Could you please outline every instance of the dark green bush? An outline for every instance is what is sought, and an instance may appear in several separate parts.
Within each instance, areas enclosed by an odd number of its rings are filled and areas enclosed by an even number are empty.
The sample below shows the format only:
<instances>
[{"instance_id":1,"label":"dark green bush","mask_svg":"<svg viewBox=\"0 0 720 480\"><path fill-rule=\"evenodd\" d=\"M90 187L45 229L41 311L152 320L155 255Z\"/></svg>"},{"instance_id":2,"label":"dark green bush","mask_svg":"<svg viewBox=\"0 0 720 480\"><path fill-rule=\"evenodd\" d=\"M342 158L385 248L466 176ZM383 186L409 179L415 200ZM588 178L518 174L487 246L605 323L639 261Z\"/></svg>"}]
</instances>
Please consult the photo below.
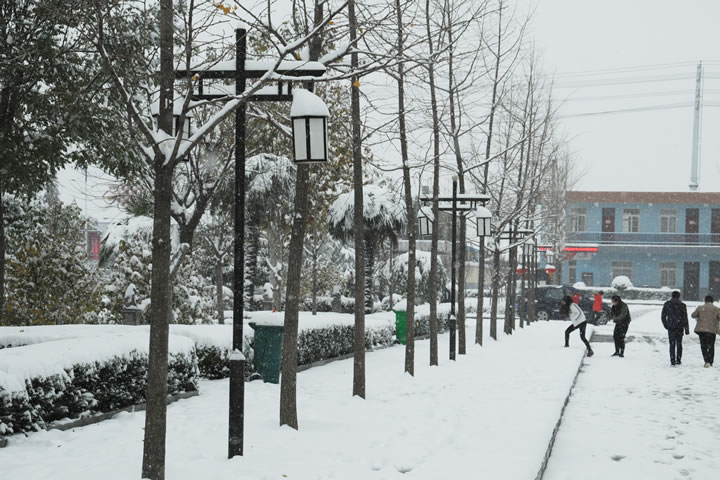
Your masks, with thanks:
<instances>
[{"instance_id":1,"label":"dark green bush","mask_svg":"<svg viewBox=\"0 0 720 480\"><path fill-rule=\"evenodd\" d=\"M54 421L110 411L144 402L148 360L146 355L131 350L126 356L112 358L106 361L76 365L60 374L26 380L24 392L7 392L0 387L0 435L5 435L42 429ZM197 390L198 378L197 356L194 351L190 354L171 354L168 366L168 395Z\"/></svg>"}]
</instances>

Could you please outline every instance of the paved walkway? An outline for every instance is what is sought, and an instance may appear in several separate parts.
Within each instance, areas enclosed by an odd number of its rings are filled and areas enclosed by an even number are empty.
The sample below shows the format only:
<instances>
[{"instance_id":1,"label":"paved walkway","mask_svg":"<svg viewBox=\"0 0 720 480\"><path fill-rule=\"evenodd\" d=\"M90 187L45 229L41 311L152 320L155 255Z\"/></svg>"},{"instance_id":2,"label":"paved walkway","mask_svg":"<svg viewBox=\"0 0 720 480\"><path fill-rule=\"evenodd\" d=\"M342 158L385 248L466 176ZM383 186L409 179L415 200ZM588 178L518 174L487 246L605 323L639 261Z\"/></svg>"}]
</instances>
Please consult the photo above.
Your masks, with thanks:
<instances>
[{"instance_id":1,"label":"paved walkway","mask_svg":"<svg viewBox=\"0 0 720 480\"><path fill-rule=\"evenodd\" d=\"M533 480L542 464L548 443L585 351L577 339L568 350L562 347L565 322L543 322L502 337L496 342L486 339L484 348L469 344L467 355L459 356L457 362L448 362L448 335L439 336L440 367L428 367L429 341L417 342L415 379L402 373L404 349L396 346L367 354L367 401L351 397L352 358L302 372L298 376L299 431L278 427L279 386L254 381L246 385L245 456L228 461L225 457L227 433L227 381L202 382L199 396L171 404L168 409L167 480L230 479L353 480L434 480L442 478L510 480ZM13 439L9 448L0 449L0 479L126 480L139 477L142 448L144 414L127 412L105 422L64 432L55 430ZM468 325L468 339L473 339L473 325Z\"/></svg>"},{"instance_id":2,"label":"paved walkway","mask_svg":"<svg viewBox=\"0 0 720 480\"><path fill-rule=\"evenodd\" d=\"M615 349L611 342L594 342L595 356L586 360L565 412L544 480L595 479L610 480L679 479L712 480L720 478L720 361L712 368L704 369L697 334L684 337L683 365L675 367L669 365L668 341L659 319L661 307L632 306L633 319L629 333L635 339L626 346L626 358L609 357ZM598 335L612 334L612 325L597 328Z\"/></svg>"}]
</instances>

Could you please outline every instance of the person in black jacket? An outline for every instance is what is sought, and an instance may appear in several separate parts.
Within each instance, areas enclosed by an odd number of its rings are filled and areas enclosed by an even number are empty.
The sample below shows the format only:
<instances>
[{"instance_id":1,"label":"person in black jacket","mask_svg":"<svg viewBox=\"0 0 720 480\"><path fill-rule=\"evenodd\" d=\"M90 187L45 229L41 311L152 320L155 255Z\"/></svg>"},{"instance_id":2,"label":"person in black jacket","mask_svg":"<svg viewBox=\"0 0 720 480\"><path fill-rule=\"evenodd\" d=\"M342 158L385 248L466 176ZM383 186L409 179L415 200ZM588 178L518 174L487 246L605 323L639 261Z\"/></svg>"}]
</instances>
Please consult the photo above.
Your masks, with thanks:
<instances>
[{"instance_id":1,"label":"person in black jacket","mask_svg":"<svg viewBox=\"0 0 720 480\"><path fill-rule=\"evenodd\" d=\"M627 332L631 318L628 306L621 299L617 294L612 297L611 317L615 324L613 335L615 346L615 352L612 356L624 357L625 345L625 336Z\"/></svg>"},{"instance_id":2,"label":"person in black jacket","mask_svg":"<svg viewBox=\"0 0 720 480\"><path fill-rule=\"evenodd\" d=\"M665 303L662 310L661 319L664 327L668 332L670 360L672 366L681 364L682 350L682 342L683 332L689 335L689 325L686 305L680 301L680 291L673 291L670 300Z\"/></svg>"}]
</instances>

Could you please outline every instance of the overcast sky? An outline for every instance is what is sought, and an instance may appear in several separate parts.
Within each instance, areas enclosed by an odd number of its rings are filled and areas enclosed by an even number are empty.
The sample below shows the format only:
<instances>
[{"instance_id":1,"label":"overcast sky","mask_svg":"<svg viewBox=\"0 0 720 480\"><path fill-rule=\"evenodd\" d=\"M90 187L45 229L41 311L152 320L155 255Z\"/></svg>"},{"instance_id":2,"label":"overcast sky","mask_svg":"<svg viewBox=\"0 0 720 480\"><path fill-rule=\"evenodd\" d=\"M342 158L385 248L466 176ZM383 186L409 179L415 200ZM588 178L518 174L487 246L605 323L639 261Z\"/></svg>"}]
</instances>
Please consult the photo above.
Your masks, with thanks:
<instances>
[{"instance_id":1,"label":"overcast sky","mask_svg":"<svg viewBox=\"0 0 720 480\"><path fill-rule=\"evenodd\" d=\"M720 0L606 0L599 2L584 0L515 0L518 9L525 12L534 9L529 36L541 53L544 72L555 75L557 99L564 102L560 110L562 131L569 141L575 158L578 181L574 189L605 190L688 191L690 173L696 64L704 61L704 95L702 123L700 191L718 191L720 184L720 119ZM69 202L73 196L84 207L84 183L82 174L64 174L60 178L64 198ZM103 181L98 187L91 172L89 209L91 214L104 220L117 216L118 210L102 210Z\"/></svg>"},{"instance_id":2,"label":"overcast sky","mask_svg":"<svg viewBox=\"0 0 720 480\"><path fill-rule=\"evenodd\" d=\"M558 100L567 99L560 112L562 129L569 139L576 159L579 180L576 189L688 191L690 173L696 64L702 60L704 67L704 103L702 119L700 191L716 191L720 186L720 109L720 2L712 0L606 0L599 2L576 0L516 0L525 8L535 7L530 33L542 55L545 71L556 74ZM582 116L575 115L618 110L634 111Z\"/></svg>"}]
</instances>

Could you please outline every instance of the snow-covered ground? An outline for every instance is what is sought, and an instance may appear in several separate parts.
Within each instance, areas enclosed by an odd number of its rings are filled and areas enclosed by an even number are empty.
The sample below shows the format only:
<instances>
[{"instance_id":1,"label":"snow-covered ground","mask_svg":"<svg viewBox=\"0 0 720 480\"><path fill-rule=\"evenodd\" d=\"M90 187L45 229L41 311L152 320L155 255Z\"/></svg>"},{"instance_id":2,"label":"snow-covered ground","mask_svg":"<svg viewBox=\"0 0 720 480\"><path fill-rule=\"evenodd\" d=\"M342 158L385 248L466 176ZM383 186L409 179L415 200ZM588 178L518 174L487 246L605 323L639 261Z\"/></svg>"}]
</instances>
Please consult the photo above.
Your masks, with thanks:
<instances>
[{"instance_id":1,"label":"snow-covered ground","mask_svg":"<svg viewBox=\"0 0 720 480\"><path fill-rule=\"evenodd\" d=\"M342 360L298 374L299 431L278 427L279 386L252 381L246 388L245 457L226 460L228 380L201 382L199 396L169 405L166 478L174 480L217 479L392 479L485 478L513 480L535 478L553 429L584 352L579 341L573 340L571 349L562 348L564 322L547 322L519 330L510 337L502 336L498 343L486 339L484 348L469 344L468 354L449 363L447 334L440 337L440 367L428 367L429 341L417 342L415 378L403 374L404 347L396 346L367 354L367 401L351 397L352 360ZM124 413L102 423L65 432L54 430L13 438L9 447L0 450L1 478L36 480L51 478L79 480L140 478L144 413ZM468 339L473 339L474 325L468 325Z\"/></svg>"},{"instance_id":2,"label":"snow-covered ground","mask_svg":"<svg viewBox=\"0 0 720 480\"><path fill-rule=\"evenodd\" d=\"M632 321L628 334L636 339L627 345L625 358L609 357L614 350L613 343L594 343L595 357L586 360L563 419L546 473L545 480L595 480L679 479L710 480L720 478L720 371L717 367L704 369L697 335L691 332L696 322L690 319L691 335L684 337L683 365L670 367L667 337L660 320L660 306L654 307L631 305ZM598 334L611 335L612 324L597 329Z\"/></svg>"}]
</instances>

